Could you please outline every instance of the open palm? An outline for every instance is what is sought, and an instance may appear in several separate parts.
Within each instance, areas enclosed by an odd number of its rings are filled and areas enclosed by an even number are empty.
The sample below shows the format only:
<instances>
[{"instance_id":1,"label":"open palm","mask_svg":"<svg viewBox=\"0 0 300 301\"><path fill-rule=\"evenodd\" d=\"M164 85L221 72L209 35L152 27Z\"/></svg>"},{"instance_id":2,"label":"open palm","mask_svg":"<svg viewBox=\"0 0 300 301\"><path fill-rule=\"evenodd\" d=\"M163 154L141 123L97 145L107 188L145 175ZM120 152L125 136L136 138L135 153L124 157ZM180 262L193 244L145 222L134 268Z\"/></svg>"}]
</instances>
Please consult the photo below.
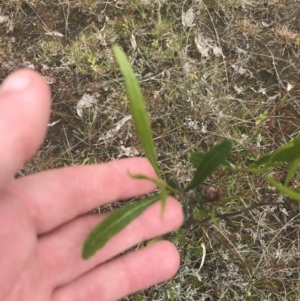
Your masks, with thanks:
<instances>
[{"instance_id":1,"label":"open palm","mask_svg":"<svg viewBox=\"0 0 300 301\"><path fill-rule=\"evenodd\" d=\"M38 301L117 300L136 291L167 279L175 274L179 265L178 251L170 242L162 241L147 247L111 260L115 256L140 242L173 230L180 226L183 218L180 204L172 198L168 199L164 219L160 218L160 203L155 204L149 208L137 219L116 236L100 251L88 261L81 259L81 249L84 239L90 231L105 215L84 215L87 211L97 206L150 192L154 188L151 182L131 179L127 172L144 174L153 177L155 173L148 161L142 158L127 159L98 165L70 167L40 173L14 180L13 176L27 160L31 158L44 138L50 110L50 91L42 77L33 71L23 70L10 75L4 82L0 91L0 264L0 300L11 301L21 301L25 300Z\"/></svg>"}]
</instances>

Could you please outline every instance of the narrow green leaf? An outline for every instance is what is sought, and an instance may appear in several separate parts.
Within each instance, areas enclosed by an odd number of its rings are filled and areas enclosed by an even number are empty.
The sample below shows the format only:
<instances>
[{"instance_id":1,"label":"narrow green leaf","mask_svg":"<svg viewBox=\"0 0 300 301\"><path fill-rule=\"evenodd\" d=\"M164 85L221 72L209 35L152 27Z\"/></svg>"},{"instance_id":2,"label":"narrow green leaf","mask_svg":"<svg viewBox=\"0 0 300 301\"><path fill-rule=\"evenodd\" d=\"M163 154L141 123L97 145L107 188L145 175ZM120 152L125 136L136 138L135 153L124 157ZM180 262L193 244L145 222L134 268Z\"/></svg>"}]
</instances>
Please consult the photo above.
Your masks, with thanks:
<instances>
[{"instance_id":1,"label":"narrow green leaf","mask_svg":"<svg viewBox=\"0 0 300 301\"><path fill-rule=\"evenodd\" d=\"M179 184L177 180L178 179L171 177L173 178L170 178L167 182L168 187L169 185L169 191L170 189L171 188L176 191L177 189L177 191L181 191L180 185ZM175 192L174 191L170 191L169 194L173 196L175 196Z\"/></svg>"},{"instance_id":2,"label":"narrow green leaf","mask_svg":"<svg viewBox=\"0 0 300 301\"><path fill-rule=\"evenodd\" d=\"M261 158L254 163L254 166L258 166L264 164L270 165L276 162L286 162L290 163L300 158L300 137L299 137L292 140L276 150L265 156Z\"/></svg>"},{"instance_id":3,"label":"narrow green leaf","mask_svg":"<svg viewBox=\"0 0 300 301\"><path fill-rule=\"evenodd\" d=\"M223 205L229 202L234 200L238 200L244 198L245 196L241 194L242 195L236 195L224 198L222 202L222 206Z\"/></svg>"},{"instance_id":4,"label":"narrow green leaf","mask_svg":"<svg viewBox=\"0 0 300 301\"><path fill-rule=\"evenodd\" d=\"M140 141L146 156L151 163L158 176L160 175L156 157L154 143L149 119L147 113L141 89L136 78L130 63L127 58L124 52L118 46L114 46L113 51L125 81L125 85L128 98L130 111L133 118L134 124Z\"/></svg>"},{"instance_id":5,"label":"narrow green leaf","mask_svg":"<svg viewBox=\"0 0 300 301\"><path fill-rule=\"evenodd\" d=\"M216 170L217 170L220 165L225 161L229 154L232 148L232 144L230 140L225 140L220 143L214 146L211 150L206 153L205 154L201 162L198 166L195 173L194 177L188 185L184 190L185 191L191 190L192 189L203 183L207 178L209 176Z\"/></svg>"},{"instance_id":6,"label":"narrow green leaf","mask_svg":"<svg viewBox=\"0 0 300 301\"><path fill-rule=\"evenodd\" d=\"M273 186L280 192L285 195L291 198L292 199L300 202L300 193L298 193L294 190L287 187L276 181L265 174L263 174L264 178Z\"/></svg>"},{"instance_id":7,"label":"narrow green leaf","mask_svg":"<svg viewBox=\"0 0 300 301\"><path fill-rule=\"evenodd\" d=\"M161 218L163 218L164 211L165 211L167 196L168 196L168 192L166 187L166 183L163 180L159 179L157 181L157 185L160 190L160 196L162 204L161 214Z\"/></svg>"},{"instance_id":8,"label":"narrow green leaf","mask_svg":"<svg viewBox=\"0 0 300 301\"><path fill-rule=\"evenodd\" d=\"M173 177L172 177L167 181L167 185L174 189L175 190L180 190L180 186L177 179Z\"/></svg>"},{"instance_id":9,"label":"narrow green leaf","mask_svg":"<svg viewBox=\"0 0 300 301\"><path fill-rule=\"evenodd\" d=\"M147 242L147 246L149 246L156 243L157 242L161 241L163 239L160 237L156 237L158 238L155 238Z\"/></svg>"},{"instance_id":10,"label":"narrow green leaf","mask_svg":"<svg viewBox=\"0 0 300 301\"><path fill-rule=\"evenodd\" d=\"M140 180L147 180L157 185L157 179L158 181L157 177L156 179L148 177L148 176L141 174L133 174L129 173L129 176L132 178Z\"/></svg>"},{"instance_id":11,"label":"narrow green leaf","mask_svg":"<svg viewBox=\"0 0 300 301\"><path fill-rule=\"evenodd\" d=\"M111 213L92 230L89 234L84 243L82 251L82 259L88 259L93 255L99 250L104 247L107 242L114 236L122 230L136 218L142 214L146 209L160 199L160 194L137 202L135 202L127 205Z\"/></svg>"},{"instance_id":12,"label":"narrow green leaf","mask_svg":"<svg viewBox=\"0 0 300 301\"><path fill-rule=\"evenodd\" d=\"M160 178L152 179L154 178L149 178L148 176L140 174L135 174L133 175L129 174L132 178L140 180L147 180L154 183L160 190L160 196L162 204L161 217L163 217L163 214L165 209L166 201L168 194L167 187L167 183L166 183Z\"/></svg>"},{"instance_id":13,"label":"narrow green leaf","mask_svg":"<svg viewBox=\"0 0 300 301\"><path fill-rule=\"evenodd\" d=\"M201 163L202 162L205 155L205 153L203 152L192 152L194 153L190 153L188 157L189 162L195 167L197 168ZM219 165L223 166L226 170L230 171L233 171L233 169L229 161L225 160L224 161L224 162Z\"/></svg>"},{"instance_id":14,"label":"narrow green leaf","mask_svg":"<svg viewBox=\"0 0 300 301\"><path fill-rule=\"evenodd\" d=\"M285 180L285 186L287 186L292 179L294 175L300 164L300 158L298 159L297 159L290 164L288 171L287 176Z\"/></svg>"},{"instance_id":15,"label":"narrow green leaf","mask_svg":"<svg viewBox=\"0 0 300 301\"><path fill-rule=\"evenodd\" d=\"M204 158L205 154L204 152L193 152L189 154L188 159L191 164L196 168L202 163Z\"/></svg>"}]
</instances>

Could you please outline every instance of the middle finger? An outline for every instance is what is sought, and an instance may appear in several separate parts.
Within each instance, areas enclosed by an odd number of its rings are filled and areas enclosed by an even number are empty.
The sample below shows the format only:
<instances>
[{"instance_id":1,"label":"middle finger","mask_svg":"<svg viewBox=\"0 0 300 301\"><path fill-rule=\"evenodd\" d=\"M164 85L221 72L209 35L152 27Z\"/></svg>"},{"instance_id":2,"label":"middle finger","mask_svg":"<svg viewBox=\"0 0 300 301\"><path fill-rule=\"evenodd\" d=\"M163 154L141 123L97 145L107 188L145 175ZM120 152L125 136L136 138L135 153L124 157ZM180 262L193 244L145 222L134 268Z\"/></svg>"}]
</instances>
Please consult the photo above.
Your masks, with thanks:
<instances>
[{"instance_id":1,"label":"middle finger","mask_svg":"<svg viewBox=\"0 0 300 301\"><path fill-rule=\"evenodd\" d=\"M88 260L81 259L81 251L84 240L92 228L101 220L105 217L104 213L100 217L91 215L79 218L43 237L39 240L38 249L39 255L43 269L46 274L45 277L53 283L53 288L60 286L73 280L98 265L134 246L141 242L175 230L182 224L183 218L182 208L179 202L172 198L168 198L166 208L163 219L160 217L161 203L157 202L146 210L142 215L131 223L122 231L112 238L104 247Z\"/></svg>"}]
</instances>

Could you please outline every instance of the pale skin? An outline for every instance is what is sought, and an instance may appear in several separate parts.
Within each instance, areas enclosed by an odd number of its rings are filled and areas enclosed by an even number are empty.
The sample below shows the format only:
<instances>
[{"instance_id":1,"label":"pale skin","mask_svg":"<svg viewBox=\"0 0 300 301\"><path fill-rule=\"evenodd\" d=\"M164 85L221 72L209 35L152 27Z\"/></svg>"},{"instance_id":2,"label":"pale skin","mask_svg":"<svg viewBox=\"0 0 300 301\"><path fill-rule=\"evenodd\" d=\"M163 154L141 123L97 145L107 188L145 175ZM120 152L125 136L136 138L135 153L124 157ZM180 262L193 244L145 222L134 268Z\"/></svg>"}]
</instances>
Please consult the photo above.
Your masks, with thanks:
<instances>
[{"instance_id":1,"label":"pale skin","mask_svg":"<svg viewBox=\"0 0 300 301\"><path fill-rule=\"evenodd\" d=\"M174 198L168 198L164 219L160 218L161 203L157 203L150 207L89 260L81 260L81 249L85 238L89 232L105 215L83 215L88 211L97 206L147 193L155 188L149 181L131 179L128 175L128 171L155 177L155 173L147 160L143 158L128 159L91 166L70 167L43 172L13 180L14 175L35 153L45 137L50 111L51 97L49 88L41 76L31 70L20 70L10 75L3 83L0 90L0 300L11 301L65 301L98 300L105 301L118 300L127 295L168 279L176 274L180 261L177 249L171 242L161 241L108 262L103 263L118 254L144 241L174 230L181 226L183 219L181 206Z\"/></svg>"}]
</instances>

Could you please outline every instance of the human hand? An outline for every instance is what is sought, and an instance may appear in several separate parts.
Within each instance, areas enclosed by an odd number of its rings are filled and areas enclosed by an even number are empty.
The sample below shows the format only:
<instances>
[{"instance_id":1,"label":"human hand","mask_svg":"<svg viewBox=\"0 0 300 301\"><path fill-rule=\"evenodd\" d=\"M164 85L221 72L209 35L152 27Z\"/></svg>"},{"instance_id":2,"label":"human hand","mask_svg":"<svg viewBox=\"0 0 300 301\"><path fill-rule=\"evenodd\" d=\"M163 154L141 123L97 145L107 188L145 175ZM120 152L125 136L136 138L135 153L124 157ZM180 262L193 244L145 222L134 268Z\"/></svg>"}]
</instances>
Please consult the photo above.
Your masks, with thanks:
<instances>
[{"instance_id":1,"label":"human hand","mask_svg":"<svg viewBox=\"0 0 300 301\"><path fill-rule=\"evenodd\" d=\"M166 241L161 241L108 262L106 261L143 241L171 231L179 227L184 219L180 204L172 198L168 198L164 219L160 218L161 204L158 202L146 210L141 216L108 242L106 246L89 260L82 260L81 249L85 238L90 231L105 215L83 215L88 211L100 205L150 192L155 187L148 181L136 180L128 177L128 170L132 174L138 173L154 177L154 172L148 161L142 158L127 159L91 166L79 166L63 168L39 173L14 180L13 176L33 155L43 140L49 116L51 98L49 88L41 76L31 70L22 70L14 73L5 80L0 91L0 300L11 301L64 301L99 300L103 301L116 300L134 292L166 280L175 274L179 266L179 254L174 245Z\"/></svg>"}]
</instances>

